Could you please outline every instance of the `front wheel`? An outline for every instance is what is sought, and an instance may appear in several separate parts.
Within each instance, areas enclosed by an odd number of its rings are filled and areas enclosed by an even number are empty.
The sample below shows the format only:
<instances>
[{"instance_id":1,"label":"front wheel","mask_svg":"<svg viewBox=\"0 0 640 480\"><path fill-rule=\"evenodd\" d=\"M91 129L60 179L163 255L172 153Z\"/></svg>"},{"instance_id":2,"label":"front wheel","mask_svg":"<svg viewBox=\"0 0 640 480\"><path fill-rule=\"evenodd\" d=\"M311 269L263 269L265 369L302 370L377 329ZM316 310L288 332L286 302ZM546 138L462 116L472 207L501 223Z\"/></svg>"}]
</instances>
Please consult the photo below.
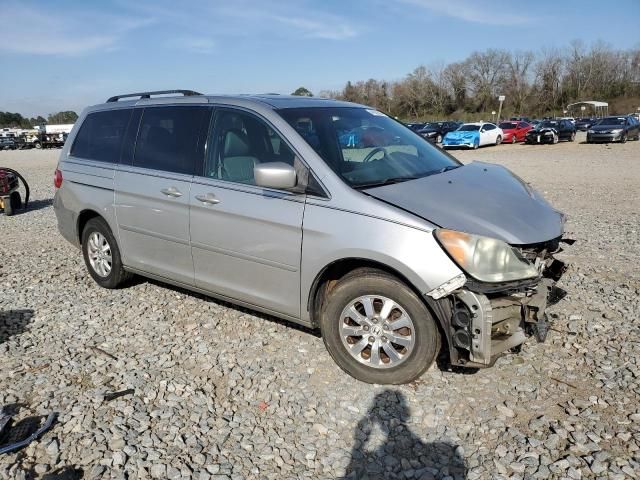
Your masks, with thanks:
<instances>
[{"instance_id":1,"label":"front wheel","mask_svg":"<svg viewBox=\"0 0 640 480\"><path fill-rule=\"evenodd\" d=\"M473 148L474 150L479 148L479 140L475 140L477 141L474 141Z\"/></svg>"},{"instance_id":2,"label":"front wheel","mask_svg":"<svg viewBox=\"0 0 640 480\"><path fill-rule=\"evenodd\" d=\"M443 138L442 135L438 134L436 138L436 143L441 143Z\"/></svg>"},{"instance_id":3,"label":"front wheel","mask_svg":"<svg viewBox=\"0 0 640 480\"><path fill-rule=\"evenodd\" d=\"M624 143L623 144L627 142L627 136L626 134L622 134L620 141L620 143Z\"/></svg>"},{"instance_id":4,"label":"front wheel","mask_svg":"<svg viewBox=\"0 0 640 480\"><path fill-rule=\"evenodd\" d=\"M513 144L517 143L517 139L515 135L513 135L511 139L511 143Z\"/></svg>"},{"instance_id":5,"label":"front wheel","mask_svg":"<svg viewBox=\"0 0 640 480\"><path fill-rule=\"evenodd\" d=\"M320 321L323 339L327 349L334 360L346 373L363 382L381 384L403 384L416 380L433 364L440 349L440 335L434 319L425 305L410 288L396 278L378 270L368 269L359 269L347 275L330 291L322 309Z\"/></svg>"},{"instance_id":6,"label":"front wheel","mask_svg":"<svg viewBox=\"0 0 640 480\"><path fill-rule=\"evenodd\" d=\"M118 246L109 226L102 218L92 218L87 223L82 234L82 251L86 266L91 276L101 287L111 289L117 288L124 284L131 277L130 273L124 270Z\"/></svg>"},{"instance_id":7,"label":"front wheel","mask_svg":"<svg viewBox=\"0 0 640 480\"><path fill-rule=\"evenodd\" d=\"M559 135L555 134L553 136L553 144L555 144L559 143Z\"/></svg>"},{"instance_id":8,"label":"front wheel","mask_svg":"<svg viewBox=\"0 0 640 480\"><path fill-rule=\"evenodd\" d=\"M574 142L575 140L576 134L577 133L573 132L570 137L569 140L570 142Z\"/></svg>"},{"instance_id":9,"label":"front wheel","mask_svg":"<svg viewBox=\"0 0 640 480\"><path fill-rule=\"evenodd\" d=\"M502 142L502 137L499 135L496 139L495 145L500 145Z\"/></svg>"}]
</instances>

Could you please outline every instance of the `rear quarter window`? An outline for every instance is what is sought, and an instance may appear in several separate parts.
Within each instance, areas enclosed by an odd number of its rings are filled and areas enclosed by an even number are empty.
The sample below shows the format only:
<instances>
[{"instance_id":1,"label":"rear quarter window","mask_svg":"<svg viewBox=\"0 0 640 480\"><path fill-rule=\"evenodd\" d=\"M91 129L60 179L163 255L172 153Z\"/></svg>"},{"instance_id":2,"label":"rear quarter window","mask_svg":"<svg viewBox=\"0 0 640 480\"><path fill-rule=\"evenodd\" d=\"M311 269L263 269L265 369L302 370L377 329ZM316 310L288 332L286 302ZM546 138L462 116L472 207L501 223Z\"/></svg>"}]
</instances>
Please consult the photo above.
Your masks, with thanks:
<instances>
[{"instance_id":1,"label":"rear quarter window","mask_svg":"<svg viewBox=\"0 0 640 480\"><path fill-rule=\"evenodd\" d=\"M92 113L87 115L76 137L70 152L73 157L118 164L123 140L131 114L131 109L119 109Z\"/></svg>"}]
</instances>

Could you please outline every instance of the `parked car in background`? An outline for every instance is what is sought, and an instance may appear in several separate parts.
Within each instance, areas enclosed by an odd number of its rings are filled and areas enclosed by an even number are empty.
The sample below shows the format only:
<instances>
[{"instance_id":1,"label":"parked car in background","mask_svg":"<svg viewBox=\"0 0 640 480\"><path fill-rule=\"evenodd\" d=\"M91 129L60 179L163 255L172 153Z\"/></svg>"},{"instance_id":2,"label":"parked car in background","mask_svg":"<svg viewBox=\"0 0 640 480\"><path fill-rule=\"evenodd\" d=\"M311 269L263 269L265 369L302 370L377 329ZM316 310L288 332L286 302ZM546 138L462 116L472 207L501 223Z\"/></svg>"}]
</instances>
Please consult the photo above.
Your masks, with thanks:
<instances>
[{"instance_id":1,"label":"parked car in background","mask_svg":"<svg viewBox=\"0 0 640 480\"><path fill-rule=\"evenodd\" d=\"M423 128L427 124L423 122L419 123L421 122L417 123L406 123L405 125L412 130L417 132L419 130Z\"/></svg>"},{"instance_id":2,"label":"parked car in background","mask_svg":"<svg viewBox=\"0 0 640 480\"><path fill-rule=\"evenodd\" d=\"M530 144L542 144L546 143L553 144L557 143L561 140L574 141L576 134L576 126L569 120L545 120L541 122L534 128L528 131L525 138L525 143Z\"/></svg>"},{"instance_id":3,"label":"parked car in background","mask_svg":"<svg viewBox=\"0 0 640 480\"><path fill-rule=\"evenodd\" d=\"M624 143L629 139L636 140L640 140L640 123L632 116L623 116L619 117L606 117L601 119L593 125L587 132L587 143L606 142L617 142Z\"/></svg>"},{"instance_id":4,"label":"parked car in background","mask_svg":"<svg viewBox=\"0 0 640 480\"><path fill-rule=\"evenodd\" d=\"M0 150L12 150L16 148L16 143L15 139L13 135L7 135L3 136L0 136Z\"/></svg>"},{"instance_id":5,"label":"parked car in background","mask_svg":"<svg viewBox=\"0 0 640 480\"><path fill-rule=\"evenodd\" d=\"M373 147L381 145L386 146L393 145L396 141L396 139L383 129L376 126L365 125L353 129L340 135L339 140L342 147L351 148L362 148Z\"/></svg>"},{"instance_id":6,"label":"parked car in background","mask_svg":"<svg viewBox=\"0 0 640 480\"><path fill-rule=\"evenodd\" d=\"M477 162L465 165L374 108L332 100L274 95L248 96L206 96L182 89L183 97L168 97L169 91L113 96L106 103L85 109L62 150L54 177L54 209L62 236L81 249L87 270L97 284L107 289L123 286L134 273L258 310L318 329L331 356L341 368L364 383L399 384L414 381L428 369L442 350L452 366L490 367L502 353L511 351L533 334L542 342L547 328L545 307L557 297L552 288L566 268L555 256L564 232L565 217L528 184L501 165ZM391 147L384 141L361 148L347 148L339 141L340 131L359 127L385 132L370 140L395 139ZM291 332L292 353L301 335ZM261 354L258 346L246 355ZM490 124L477 124L484 131Z\"/></svg>"},{"instance_id":7,"label":"parked car in background","mask_svg":"<svg viewBox=\"0 0 640 480\"><path fill-rule=\"evenodd\" d=\"M452 132L447 133L443 139L442 144L443 148L461 147L478 149L480 146L491 145L498 145L502 142L503 136L503 132L499 127L494 124L485 122L476 122L474 123L465 123L456 130Z\"/></svg>"},{"instance_id":8,"label":"parked car in background","mask_svg":"<svg viewBox=\"0 0 640 480\"><path fill-rule=\"evenodd\" d=\"M580 118L576 120L575 125L577 130L582 131L587 131L596 121L597 123L597 119L593 118Z\"/></svg>"},{"instance_id":9,"label":"parked car in background","mask_svg":"<svg viewBox=\"0 0 640 480\"><path fill-rule=\"evenodd\" d=\"M423 128L417 131L422 137L434 143L441 143L445 135L450 132L457 130L462 124L461 122L451 121L441 121L437 122L430 122L425 124Z\"/></svg>"},{"instance_id":10,"label":"parked car in background","mask_svg":"<svg viewBox=\"0 0 640 480\"><path fill-rule=\"evenodd\" d=\"M511 143L524 142L527 132L533 128L531 124L523 121L510 121L508 122L502 122L498 125L503 131L503 136L502 143Z\"/></svg>"}]
</instances>

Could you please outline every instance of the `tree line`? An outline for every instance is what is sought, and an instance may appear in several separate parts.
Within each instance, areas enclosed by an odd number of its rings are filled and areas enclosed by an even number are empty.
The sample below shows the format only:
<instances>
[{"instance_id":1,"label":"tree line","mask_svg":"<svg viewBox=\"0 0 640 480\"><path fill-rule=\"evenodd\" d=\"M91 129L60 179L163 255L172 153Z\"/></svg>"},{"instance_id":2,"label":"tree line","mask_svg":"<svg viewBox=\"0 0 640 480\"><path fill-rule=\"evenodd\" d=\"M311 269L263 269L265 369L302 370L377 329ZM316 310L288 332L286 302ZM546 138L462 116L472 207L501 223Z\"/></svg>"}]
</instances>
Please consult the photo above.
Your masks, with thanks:
<instances>
[{"instance_id":1,"label":"tree line","mask_svg":"<svg viewBox=\"0 0 640 480\"><path fill-rule=\"evenodd\" d=\"M617 50L602 42L587 46L580 41L574 41L567 48L512 52L498 49L474 52L462 62L418 67L401 80L393 81L371 79L357 82L348 81L342 90L319 92L323 96L370 105L391 115L402 118L423 119L438 117L472 118L481 116L489 119L491 111L498 110L498 95L505 95L504 116L515 115L541 116L551 114L561 114L566 105L577 101L592 100L610 101L620 99L616 104L622 113L636 110L640 103L640 49Z\"/></svg>"},{"instance_id":2,"label":"tree line","mask_svg":"<svg viewBox=\"0 0 640 480\"><path fill-rule=\"evenodd\" d=\"M27 118L18 113L4 112L0 111L0 127L20 128L29 129L39 125L48 124L54 125L59 124L73 124L77 120L78 116L74 111L63 111L51 114L48 115L46 119L41 116Z\"/></svg>"}]
</instances>

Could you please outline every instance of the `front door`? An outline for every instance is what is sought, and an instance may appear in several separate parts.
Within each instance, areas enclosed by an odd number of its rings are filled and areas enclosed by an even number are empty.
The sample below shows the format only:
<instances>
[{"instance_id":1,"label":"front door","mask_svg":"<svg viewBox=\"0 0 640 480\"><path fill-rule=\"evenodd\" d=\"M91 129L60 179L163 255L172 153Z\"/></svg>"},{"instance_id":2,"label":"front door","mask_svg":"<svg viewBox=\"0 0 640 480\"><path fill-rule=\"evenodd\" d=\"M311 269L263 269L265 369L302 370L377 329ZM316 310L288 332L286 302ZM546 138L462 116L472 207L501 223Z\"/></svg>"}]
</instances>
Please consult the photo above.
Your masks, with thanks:
<instances>
[{"instance_id":1,"label":"front door","mask_svg":"<svg viewBox=\"0 0 640 480\"><path fill-rule=\"evenodd\" d=\"M115 205L123 262L126 266L190 285L194 284L193 265L189 240L189 200L195 163L201 162L203 148L200 139L200 132L210 112L210 108L189 106L159 106L145 108L140 122L134 155L130 162L122 162L115 176Z\"/></svg>"},{"instance_id":2,"label":"front door","mask_svg":"<svg viewBox=\"0 0 640 480\"><path fill-rule=\"evenodd\" d=\"M292 165L298 161L290 148L266 122L252 114L240 110L223 109L216 112L213 130L209 138L207 157L201 176L194 177L190 195L191 218L190 225L192 252L195 271L195 284L200 288L277 312L296 317L300 316L300 267L303 217L305 202L305 194L261 188L255 185L253 167L262 162L283 161Z\"/></svg>"}]
</instances>

